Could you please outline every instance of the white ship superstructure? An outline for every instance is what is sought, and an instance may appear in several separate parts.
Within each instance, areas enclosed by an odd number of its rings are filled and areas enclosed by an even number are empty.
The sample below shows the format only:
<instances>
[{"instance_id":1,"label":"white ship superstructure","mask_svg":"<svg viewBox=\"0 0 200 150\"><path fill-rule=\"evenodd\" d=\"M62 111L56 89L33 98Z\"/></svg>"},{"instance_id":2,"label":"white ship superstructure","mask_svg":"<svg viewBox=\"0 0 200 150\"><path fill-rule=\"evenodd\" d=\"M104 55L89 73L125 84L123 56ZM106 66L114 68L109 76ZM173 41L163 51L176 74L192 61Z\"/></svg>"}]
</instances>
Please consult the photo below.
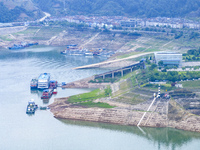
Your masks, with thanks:
<instances>
[{"instance_id":1,"label":"white ship superstructure","mask_svg":"<svg viewBox=\"0 0 200 150\"><path fill-rule=\"evenodd\" d=\"M36 88L40 89L44 89L49 88L50 74L48 73L44 73L40 74L40 76L38 78L38 87Z\"/></svg>"}]
</instances>

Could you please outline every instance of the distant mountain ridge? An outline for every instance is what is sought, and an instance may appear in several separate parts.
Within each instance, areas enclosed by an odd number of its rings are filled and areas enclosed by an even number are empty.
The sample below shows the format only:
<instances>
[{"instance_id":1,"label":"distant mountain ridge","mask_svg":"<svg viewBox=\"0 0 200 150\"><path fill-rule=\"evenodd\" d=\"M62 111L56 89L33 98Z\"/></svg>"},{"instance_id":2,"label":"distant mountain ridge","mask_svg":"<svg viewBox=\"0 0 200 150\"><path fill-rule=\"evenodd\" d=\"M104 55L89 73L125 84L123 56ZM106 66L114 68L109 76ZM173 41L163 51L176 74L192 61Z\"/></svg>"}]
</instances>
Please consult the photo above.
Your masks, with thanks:
<instances>
[{"instance_id":1,"label":"distant mountain ridge","mask_svg":"<svg viewBox=\"0 0 200 150\"><path fill-rule=\"evenodd\" d=\"M42 16L42 13L40 9L36 7L36 5L31 1L33 0L0 0L0 23L11 22L15 21L28 20L32 20Z\"/></svg>"},{"instance_id":2,"label":"distant mountain ridge","mask_svg":"<svg viewBox=\"0 0 200 150\"><path fill-rule=\"evenodd\" d=\"M126 15L124 16L139 17L149 17L147 18L154 17L186 17L184 16L200 17L200 0L0 0L0 22L9 22L18 20L33 19L37 18L41 16L41 11L49 12L53 16L78 15L89 15L110 16L121 16Z\"/></svg>"},{"instance_id":3,"label":"distant mountain ridge","mask_svg":"<svg viewBox=\"0 0 200 150\"><path fill-rule=\"evenodd\" d=\"M52 13L62 14L77 15L75 14L92 15L125 15L129 16L146 17L183 17L193 12L200 11L200 0L32 0L39 5L37 6L41 9L45 7L45 11L48 11ZM55 7L54 8L55 4L59 4L59 7ZM46 6L43 5L46 3Z\"/></svg>"}]
</instances>

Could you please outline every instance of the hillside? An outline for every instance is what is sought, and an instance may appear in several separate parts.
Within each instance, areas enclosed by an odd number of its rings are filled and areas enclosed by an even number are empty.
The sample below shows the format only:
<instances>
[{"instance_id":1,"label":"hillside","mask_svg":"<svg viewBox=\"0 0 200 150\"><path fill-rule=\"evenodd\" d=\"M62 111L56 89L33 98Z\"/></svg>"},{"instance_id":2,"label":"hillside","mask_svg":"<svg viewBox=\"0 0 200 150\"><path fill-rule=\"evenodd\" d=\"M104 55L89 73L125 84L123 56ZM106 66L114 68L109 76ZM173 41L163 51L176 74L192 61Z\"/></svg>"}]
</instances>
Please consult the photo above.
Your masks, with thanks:
<instances>
[{"instance_id":1,"label":"hillside","mask_svg":"<svg viewBox=\"0 0 200 150\"><path fill-rule=\"evenodd\" d=\"M68 14L72 15L76 14L91 15L127 15L131 16L150 17L155 17L159 16L164 17L183 17L187 15L193 14L193 16L198 15L200 5L200 1L198 0L175 0L177 1L171 0L147 0L149 1L143 0L114 0L116 1L110 0L81 0L83 1L77 0L65 0L65 4L62 0L34 0L33 2L37 3L39 8L40 8L45 11L48 11L52 13Z\"/></svg>"},{"instance_id":2,"label":"hillside","mask_svg":"<svg viewBox=\"0 0 200 150\"><path fill-rule=\"evenodd\" d=\"M29 20L33 20L37 18L42 16L42 14L41 10L36 7L34 3L30 0L14 0L10 1L4 0L0 0L0 23L3 23L16 21Z\"/></svg>"},{"instance_id":3,"label":"hillside","mask_svg":"<svg viewBox=\"0 0 200 150\"><path fill-rule=\"evenodd\" d=\"M89 15L112 16L120 16L143 17L159 17L157 16L164 17L187 17L185 16L194 17L199 17L200 13L200 1L198 0L149 0L148 1L142 0L114 0L116 1L110 0L74 0L14 0L10 1L4 0L0 0L0 22L9 22L21 20L32 20L41 16L41 11L49 12L53 16L78 15Z\"/></svg>"}]
</instances>

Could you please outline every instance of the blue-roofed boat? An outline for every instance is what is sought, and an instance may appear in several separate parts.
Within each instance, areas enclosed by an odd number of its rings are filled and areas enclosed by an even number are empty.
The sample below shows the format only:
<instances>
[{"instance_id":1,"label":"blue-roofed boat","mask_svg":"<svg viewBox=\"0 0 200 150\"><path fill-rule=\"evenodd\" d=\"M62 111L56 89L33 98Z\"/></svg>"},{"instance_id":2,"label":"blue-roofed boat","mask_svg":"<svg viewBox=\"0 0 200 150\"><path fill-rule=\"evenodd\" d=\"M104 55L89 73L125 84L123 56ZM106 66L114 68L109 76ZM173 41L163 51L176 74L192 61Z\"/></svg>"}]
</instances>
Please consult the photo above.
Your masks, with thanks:
<instances>
[{"instance_id":1,"label":"blue-roofed boat","mask_svg":"<svg viewBox=\"0 0 200 150\"><path fill-rule=\"evenodd\" d=\"M50 80L50 88L54 88L53 89L57 88L57 81L53 80Z\"/></svg>"},{"instance_id":2,"label":"blue-roofed boat","mask_svg":"<svg viewBox=\"0 0 200 150\"><path fill-rule=\"evenodd\" d=\"M37 88L40 89L45 89L49 88L50 74L48 73L44 73L40 74L40 76L38 78L38 84Z\"/></svg>"},{"instance_id":3,"label":"blue-roofed boat","mask_svg":"<svg viewBox=\"0 0 200 150\"><path fill-rule=\"evenodd\" d=\"M7 47L11 50L24 49L25 47L24 46L20 44L18 45L14 44L13 46L9 47Z\"/></svg>"},{"instance_id":4,"label":"blue-roofed boat","mask_svg":"<svg viewBox=\"0 0 200 150\"><path fill-rule=\"evenodd\" d=\"M29 43L25 42L21 42L20 44L15 44L13 45L14 46L8 47L8 49L13 50L23 49L30 46L37 45L38 45L38 42Z\"/></svg>"},{"instance_id":5,"label":"blue-roofed boat","mask_svg":"<svg viewBox=\"0 0 200 150\"><path fill-rule=\"evenodd\" d=\"M38 80L36 79L32 79L30 84L30 88L33 89L37 89L38 84Z\"/></svg>"}]
</instances>

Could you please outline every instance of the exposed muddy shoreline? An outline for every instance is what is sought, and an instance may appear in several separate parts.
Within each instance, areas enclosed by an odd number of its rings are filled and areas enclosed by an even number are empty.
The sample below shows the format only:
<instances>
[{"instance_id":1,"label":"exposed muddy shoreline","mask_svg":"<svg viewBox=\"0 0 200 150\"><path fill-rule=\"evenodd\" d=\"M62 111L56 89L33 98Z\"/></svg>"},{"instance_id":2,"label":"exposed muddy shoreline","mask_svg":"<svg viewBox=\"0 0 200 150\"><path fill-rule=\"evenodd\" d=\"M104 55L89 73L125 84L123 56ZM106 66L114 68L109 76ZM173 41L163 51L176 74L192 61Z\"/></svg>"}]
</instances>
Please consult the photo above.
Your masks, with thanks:
<instances>
[{"instance_id":1,"label":"exposed muddy shoreline","mask_svg":"<svg viewBox=\"0 0 200 150\"><path fill-rule=\"evenodd\" d=\"M98 122L116 124L122 125L137 126L137 125L141 118L144 113L144 111L136 111L132 110L130 105L123 104L112 102L112 105L117 107L109 109L101 108L86 108L78 106L74 106L67 103L67 98L62 98L60 99L55 99L54 103L50 105L51 111L54 115L55 118L64 119L78 120L85 121ZM157 112L152 112L150 111L146 113L146 115L143 121L142 121L140 126L149 127L169 127L184 130L198 132L200 132L200 116L198 116L187 113L180 120L175 117L177 115L169 114L161 114ZM172 118L171 116L172 115L176 118Z\"/></svg>"},{"instance_id":2,"label":"exposed muddy shoreline","mask_svg":"<svg viewBox=\"0 0 200 150\"><path fill-rule=\"evenodd\" d=\"M77 105L71 104L67 102L68 97L58 98L54 100L54 103L49 106L51 111L54 115L55 118L76 120L107 123L123 125L137 126L142 116L147 109L153 98L151 98L145 102L136 105L132 105L120 102L113 101L112 97L98 99L92 102L100 102L107 103L112 106L115 106L115 108L109 108L111 109L103 108L89 108ZM178 106L176 102L172 100L165 100L163 103L163 100L157 100L150 110L146 114L143 120L140 125L146 127L169 127L189 131L200 132L200 116L192 114ZM116 86L121 86L115 83L114 84L106 83L87 83L94 77L90 77L82 80L77 81L69 83L63 88L102 88L107 85L111 85L111 87ZM162 109L162 112L157 110L160 104L163 106L158 109Z\"/></svg>"}]
</instances>

